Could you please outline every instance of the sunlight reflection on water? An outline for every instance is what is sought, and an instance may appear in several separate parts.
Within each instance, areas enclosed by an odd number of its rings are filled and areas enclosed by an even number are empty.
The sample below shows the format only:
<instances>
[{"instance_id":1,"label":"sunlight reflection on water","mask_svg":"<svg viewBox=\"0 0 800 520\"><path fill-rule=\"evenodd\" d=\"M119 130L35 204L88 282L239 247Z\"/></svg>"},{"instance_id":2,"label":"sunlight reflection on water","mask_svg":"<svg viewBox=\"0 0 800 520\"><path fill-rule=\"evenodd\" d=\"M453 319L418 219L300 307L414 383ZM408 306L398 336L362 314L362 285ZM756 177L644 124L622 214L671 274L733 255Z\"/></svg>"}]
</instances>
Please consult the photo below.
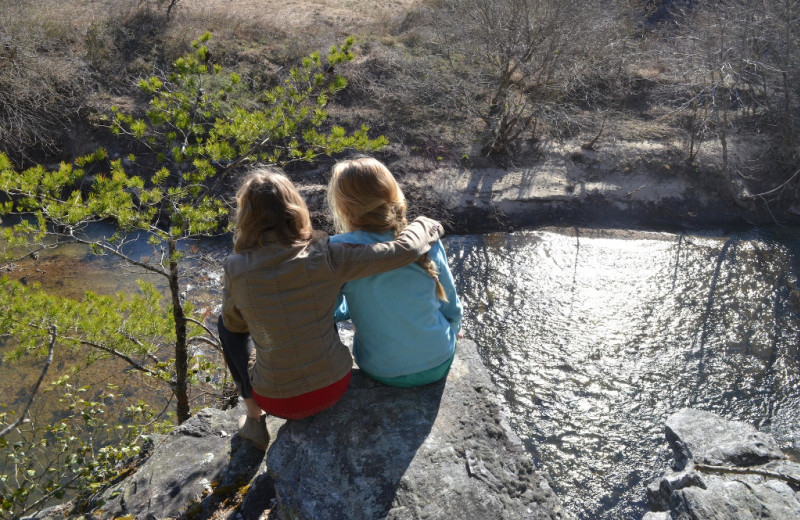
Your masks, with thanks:
<instances>
[{"instance_id":1,"label":"sunlight reflection on water","mask_svg":"<svg viewBox=\"0 0 800 520\"><path fill-rule=\"evenodd\" d=\"M666 467L670 456L662 428L667 417L682 407L691 406L749 422L774 435L785 449L800 447L800 375L797 345L799 305L795 271L798 236L779 242L753 235L722 237L566 229L448 238L447 246L466 311L465 335L475 339L503 395L512 424L538 462L553 476L568 508L584 519L639 519L645 511L645 484Z\"/></svg>"}]
</instances>

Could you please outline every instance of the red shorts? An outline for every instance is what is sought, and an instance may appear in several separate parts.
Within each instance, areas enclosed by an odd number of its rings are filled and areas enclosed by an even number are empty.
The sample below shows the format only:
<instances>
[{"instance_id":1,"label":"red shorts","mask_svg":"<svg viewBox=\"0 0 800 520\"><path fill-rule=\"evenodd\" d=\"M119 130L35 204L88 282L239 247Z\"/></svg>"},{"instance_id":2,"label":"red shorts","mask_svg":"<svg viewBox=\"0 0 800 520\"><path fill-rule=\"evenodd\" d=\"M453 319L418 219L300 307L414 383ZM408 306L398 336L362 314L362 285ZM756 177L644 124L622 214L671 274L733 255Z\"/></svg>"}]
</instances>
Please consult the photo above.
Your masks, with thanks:
<instances>
[{"instance_id":1,"label":"red shorts","mask_svg":"<svg viewBox=\"0 0 800 520\"><path fill-rule=\"evenodd\" d=\"M261 409L272 415L288 419L302 419L320 412L334 405L345 393L350 383L352 372L349 372L344 378L328 386L296 396L288 398L271 398L260 396L253 390L252 397Z\"/></svg>"}]
</instances>

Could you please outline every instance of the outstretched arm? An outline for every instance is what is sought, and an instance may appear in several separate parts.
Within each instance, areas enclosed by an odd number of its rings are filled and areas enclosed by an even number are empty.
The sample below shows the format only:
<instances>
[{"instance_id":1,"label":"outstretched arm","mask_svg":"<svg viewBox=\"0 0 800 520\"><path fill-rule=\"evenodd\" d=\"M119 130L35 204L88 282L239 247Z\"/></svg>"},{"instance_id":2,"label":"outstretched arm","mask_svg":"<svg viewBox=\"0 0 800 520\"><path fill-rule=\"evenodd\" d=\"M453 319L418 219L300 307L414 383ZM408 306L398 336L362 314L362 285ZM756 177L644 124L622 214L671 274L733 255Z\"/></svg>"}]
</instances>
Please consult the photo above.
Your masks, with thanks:
<instances>
[{"instance_id":1,"label":"outstretched arm","mask_svg":"<svg viewBox=\"0 0 800 520\"><path fill-rule=\"evenodd\" d=\"M332 271L344 282L384 272L410 264L430 249L444 233L441 223L426 217L418 217L393 241L371 244L328 243Z\"/></svg>"}]
</instances>

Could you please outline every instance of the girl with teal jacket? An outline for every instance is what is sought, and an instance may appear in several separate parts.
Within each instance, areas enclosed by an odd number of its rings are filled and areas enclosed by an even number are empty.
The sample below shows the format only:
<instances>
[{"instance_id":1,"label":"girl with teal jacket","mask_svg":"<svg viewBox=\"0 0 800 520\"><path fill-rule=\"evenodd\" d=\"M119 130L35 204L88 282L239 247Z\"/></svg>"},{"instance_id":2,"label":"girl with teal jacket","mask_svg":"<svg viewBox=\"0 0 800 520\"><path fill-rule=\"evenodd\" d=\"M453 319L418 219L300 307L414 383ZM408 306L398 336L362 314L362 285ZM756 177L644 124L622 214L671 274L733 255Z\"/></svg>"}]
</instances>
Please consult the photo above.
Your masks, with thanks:
<instances>
[{"instance_id":1,"label":"girl with teal jacket","mask_svg":"<svg viewBox=\"0 0 800 520\"><path fill-rule=\"evenodd\" d=\"M341 291L335 317L336 322L351 319L355 328L354 357L360 369L373 379L388 385L406 387L424 385L438 380L446 376L454 355L457 336L461 328L462 307L457 295L442 243L438 241L429 252L415 263L387 272L347 282ZM376 159L366 157L340 162L334 166L328 192L328 200L338 235L331 237L330 243L371 244L393 240L407 226L405 198L398 184L388 169Z\"/></svg>"}]
</instances>

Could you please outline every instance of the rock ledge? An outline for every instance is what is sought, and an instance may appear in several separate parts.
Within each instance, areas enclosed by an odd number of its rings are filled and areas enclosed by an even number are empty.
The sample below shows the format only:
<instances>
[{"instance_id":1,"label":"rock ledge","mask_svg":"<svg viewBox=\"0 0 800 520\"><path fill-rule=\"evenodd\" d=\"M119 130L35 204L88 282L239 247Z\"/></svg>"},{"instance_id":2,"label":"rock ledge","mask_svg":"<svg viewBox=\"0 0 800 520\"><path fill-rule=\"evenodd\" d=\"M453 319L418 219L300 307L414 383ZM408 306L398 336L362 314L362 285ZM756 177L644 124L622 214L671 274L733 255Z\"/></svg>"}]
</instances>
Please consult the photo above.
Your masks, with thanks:
<instances>
[{"instance_id":1,"label":"rock ledge","mask_svg":"<svg viewBox=\"0 0 800 520\"><path fill-rule=\"evenodd\" d=\"M545 476L534 469L531 459L501 414L497 393L472 341L461 341L447 380L420 388L400 389L377 384L356 370L346 396L333 408L304 421L283 421L272 417L267 422L274 440L266 456L235 434L242 407L226 411L204 409L167 436L154 437L152 454L133 474L77 508L68 503L42 512L30 519L62 520L67 518L102 519L125 517L139 520L228 518L245 520L290 519L294 520L425 519L459 520L568 519Z\"/></svg>"},{"instance_id":2,"label":"rock ledge","mask_svg":"<svg viewBox=\"0 0 800 520\"><path fill-rule=\"evenodd\" d=\"M535 471L529 456L502 416L497 398L497 391L479 357L475 343L460 340L454 363L446 380L423 387L406 389L392 388L374 382L356 371L348 393L335 407L308 420L287 422L268 454L267 465L274 481L281 509L300 519L461 519L568 519L545 476Z\"/></svg>"},{"instance_id":3,"label":"rock ledge","mask_svg":"<svg viewBox=\"0 0 800 520\"><path fill-rule=\"evenodd\" d=\"M751 519L772 520L800 519L800 491L784 478L775 478L780 475L800 482L800 465L790 461L784 456L773 438L744 423L726 420L712 413L688 409L683 409L670 417L666 424L667 439L674 454L673 467L660 479L650 484L647 490L648 499L652 512L646 514L642 520L747 520Z\"/></svg>"}]
</instances>

